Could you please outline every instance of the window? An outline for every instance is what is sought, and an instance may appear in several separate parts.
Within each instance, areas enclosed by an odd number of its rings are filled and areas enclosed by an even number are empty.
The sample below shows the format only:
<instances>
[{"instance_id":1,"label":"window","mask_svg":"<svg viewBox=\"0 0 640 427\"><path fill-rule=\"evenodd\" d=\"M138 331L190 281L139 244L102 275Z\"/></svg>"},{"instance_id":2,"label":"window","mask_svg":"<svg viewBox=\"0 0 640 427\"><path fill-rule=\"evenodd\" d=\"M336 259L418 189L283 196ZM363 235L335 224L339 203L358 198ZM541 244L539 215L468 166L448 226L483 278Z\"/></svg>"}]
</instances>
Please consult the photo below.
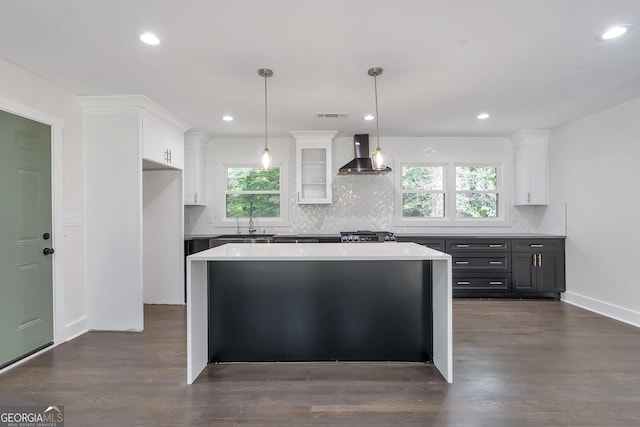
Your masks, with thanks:
<instances>
[{"instance_id":1,"label":"window","mask_svg":"<svg viewBox=\"0 0 640 427\"><path fill-rule=\"evenodd\" d=\"M498 191L498 168L495 166L456 166L456 218L498 218L498 213L499 194Z\"/></svg>"},{"instance_id":2,"label":"window","mask_svg":"<svg viewBox=\"0 0 640 427\"><path fill-rule=\"evenodd\" d=\"M445 213L444 174L444 166L402 166L402 217L439 218L443 218Z\"/></svg>"},{"instance_id":3,"label":"window","mask_svg":"<svg viewBox=\"0 0 640 427\"><path fill-rule=\"evenodd\" d=\"M267 171L256 167L226 167L226 205L225 218L246 218L250 216L250 209L253 217L268 218L281 218L281 184L280 167L275 167Z\"/></svg>"},{"instance_id":4,"label":"window","mask_svg":"<svg viewBox=\"0 0 640 427\"><path fill-rule=\"evenodd\" d=\"M401 164L396 173L396 186L400 191L396 191L396 217L398 225L411 226L477 226L481 221L483 226L499 226L508 225L509 214L504 205L509 200L504 198L504 184L501 180L502 165L492 164L458 164L449 162L441 164L419 164L411 163Z\"/></svg>"}]
</instances>

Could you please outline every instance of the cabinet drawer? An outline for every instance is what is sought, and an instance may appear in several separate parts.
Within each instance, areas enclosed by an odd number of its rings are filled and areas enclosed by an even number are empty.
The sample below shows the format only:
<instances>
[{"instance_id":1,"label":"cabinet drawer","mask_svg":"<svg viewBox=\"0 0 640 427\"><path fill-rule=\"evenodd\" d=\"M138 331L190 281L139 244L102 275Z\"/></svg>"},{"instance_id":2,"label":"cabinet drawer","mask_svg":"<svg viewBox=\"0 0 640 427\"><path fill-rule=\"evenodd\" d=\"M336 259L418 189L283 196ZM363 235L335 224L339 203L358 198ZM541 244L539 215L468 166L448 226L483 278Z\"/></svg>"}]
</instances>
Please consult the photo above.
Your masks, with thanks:
<instances>
[{"instance_id":1,"label":"cabinet drawer","mask_svg":"<svg viewBox=\"0 0 640 427\"><path fill-rule=\"evenodd\" d=\"M511 241L507 239L488 239L482 238L480 239L447 239L446 242L447 253L462 252L480 251L505 252L511 252Z\"/></svg>"},{"instance_id":2,"label":"cabinet drawer","mask_svg":"<svg viewBox=\"0 0 640 427\"><path fill-rule=\"evenodd\" d=\"M454 274L452 283L453 289L460 290L494 290L509 291L511 290L510 275L506 274L505 275L495 274L486 275L478 274Z\"/></svg>"},{"instance_id":3,"label":"cabinet drawer","mask_svg":"<svg viewBox=\"0 0 640 427\"><path fill-rule=\"evenodd\" d=\"M493 255L485 254L466 254L462 255L453 253L452 256L452 269L454 272L459 271L469 271L471 270L475 272L486 271L511 271L511 258L510 254L497 254Z\"/></svg>"},{"instance_id":4,"label":"cabinet drawer","mask_svg":"<svg viewBox=\"0 0 640 427\"><path fill-rule=\"evenodd\" d=\"M535 239L513 239L513 252L563 252L564 250L564 239L547 238Z\"/></svg>"}]
</instances>

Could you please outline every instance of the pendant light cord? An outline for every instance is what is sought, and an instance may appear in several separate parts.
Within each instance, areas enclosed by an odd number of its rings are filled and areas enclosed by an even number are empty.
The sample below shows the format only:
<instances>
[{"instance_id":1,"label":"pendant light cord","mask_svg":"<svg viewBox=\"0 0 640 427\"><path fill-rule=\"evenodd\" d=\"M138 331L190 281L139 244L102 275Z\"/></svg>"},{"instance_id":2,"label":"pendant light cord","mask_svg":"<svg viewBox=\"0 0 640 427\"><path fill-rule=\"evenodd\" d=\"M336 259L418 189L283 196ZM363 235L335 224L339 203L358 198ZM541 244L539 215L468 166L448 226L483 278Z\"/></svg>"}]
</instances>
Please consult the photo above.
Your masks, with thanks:
<instances>
[{"instance_id":1,"label":"pendant light cord","mask_svg":"<svg viewBox=\"0 0 640 427\"><path fill-rule=\"evenodd\" d=\"M374 75L374 84L375 100L376 128L376 132L377 146L378 150L380 148L379 139L379 121L378 116L379 118L378 109L378 103L377 82L377 75Z\"/></svg>"},{"instance_id":2,"label":"pendant light cord","mask_svg":"<svg viewBox=\"0 0 640 427\"><path fill-rule=\"evenodd\" d=\"M266 74L264 77L264 83L265 87L264 91L265 97L265 149L269 148L268 147L267 142L267 80L268 76Z\"/></svg>"}]
</instances>

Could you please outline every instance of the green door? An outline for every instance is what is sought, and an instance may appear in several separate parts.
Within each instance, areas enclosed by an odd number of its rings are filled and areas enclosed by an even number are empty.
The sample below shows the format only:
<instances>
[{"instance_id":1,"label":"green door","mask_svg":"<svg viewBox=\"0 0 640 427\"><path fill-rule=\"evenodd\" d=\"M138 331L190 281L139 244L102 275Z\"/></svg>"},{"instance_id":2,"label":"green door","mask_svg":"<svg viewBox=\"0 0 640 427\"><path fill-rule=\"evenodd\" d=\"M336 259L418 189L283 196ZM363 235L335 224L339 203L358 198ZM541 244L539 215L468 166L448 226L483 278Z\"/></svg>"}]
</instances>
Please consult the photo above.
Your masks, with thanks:
<instances>
[{"instance_id":1,"label":"green door","mask_svg":"<svg viewBox=\"0 0 640 427\"><path fill-rule=\"evenodd\" d=\"M51 162L51 127L0 110L0 367L52 343L53 339L53 307L52 254L45 254L45 248L51 249L52 217Z\"/></svg>"}]
</instances>

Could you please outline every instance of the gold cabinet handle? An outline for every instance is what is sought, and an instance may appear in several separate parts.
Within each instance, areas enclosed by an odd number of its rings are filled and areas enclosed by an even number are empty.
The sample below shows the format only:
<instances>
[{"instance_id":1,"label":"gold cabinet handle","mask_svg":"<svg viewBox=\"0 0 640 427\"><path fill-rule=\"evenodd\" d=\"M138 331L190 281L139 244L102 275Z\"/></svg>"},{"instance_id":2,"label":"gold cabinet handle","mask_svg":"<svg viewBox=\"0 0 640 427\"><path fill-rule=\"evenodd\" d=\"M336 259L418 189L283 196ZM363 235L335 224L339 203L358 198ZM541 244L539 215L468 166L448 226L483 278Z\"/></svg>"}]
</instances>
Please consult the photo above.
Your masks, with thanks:
<instances>
[{"instance_id":1,"label":"gold cabinet handle","mask_svg":"<svg viewBox=\"0 0 640 427\"><path fill-rule=\"evenodd\" d=\"M541 254L537 254L538 260L538 266L541 267L542 265Z\"/></svg>"},{"instance_id":2,"label":"gold cabinet handle","mask_svg":"<svg viewBox=\"0 0 640 427\"><path fill-rule=\"evenodd\" d=\"M461 248L468 248L469 246L469 244L456 244L456 247Z\"/></svg>"},{"instance_id":3,"label":"gold cabinet handle","mask_svg":"<svg viewBox=\"0 0 640 427\"><path fill-rule=\"evenodd\" d=\"M462 265L466 265L470 263L467 261L456 261L455 264Z\"/></svg>"},{"instance_id":4,"label":"gold cabinet handle","mask_svg":"<svg viewBox=\"0 0 640 427\"><path fill-rule=\"evenodd\" d=\"M494 265L501 265L504 263L501 261L489 261L489 264Z\"/></svg>"},{"instance_id":5,"label":"gold cabinet handle","mask_svg":"<svg viewBox=\"0 0 640 427\"><path fill-rule=\"evenodd\" d=\"M489 244L488 246L491 248L501 248L505 246L502 244Z\"/></svg>"},{"instance_id":6,"label":"gold cabinet handle","mask_svg":"<svg viewBox=\"0 0 640 427\"><path fill-rule=\"evenodd\" d=\"M468 285L471 283L468 281L457 281L456 284L459 285Z\"/></svg>"},{"instance_id":7,"label":"gold cabinet handle","mask_svg":"<svg viewBox=\"0 0 640 427\"><path fill-rule=\"evenodd\" d=\"M501 285L504 283L501 281L490 281L489 284L492 285Z\"/></svg>"},{"instance_id":8,"label":"gold cabinet handle","mask_svg":"<svg viewBox=\"0 0 640 427\"><path fill-rule=\"evenodd\" d=\"M536 254L533 254L533 266L536 267L537 267L537 258Z\"/></svg>"},{"instance_id":9,"label":"gold cabinet handle","mask_svg":"<svg viewBox=\"0 0 640 427\"><path fill-rule=\"evenodd\" d=\"M544 244L530 244L530 247L533 248L543 248L544 246Z\"/></svg>"}]
</instances>

